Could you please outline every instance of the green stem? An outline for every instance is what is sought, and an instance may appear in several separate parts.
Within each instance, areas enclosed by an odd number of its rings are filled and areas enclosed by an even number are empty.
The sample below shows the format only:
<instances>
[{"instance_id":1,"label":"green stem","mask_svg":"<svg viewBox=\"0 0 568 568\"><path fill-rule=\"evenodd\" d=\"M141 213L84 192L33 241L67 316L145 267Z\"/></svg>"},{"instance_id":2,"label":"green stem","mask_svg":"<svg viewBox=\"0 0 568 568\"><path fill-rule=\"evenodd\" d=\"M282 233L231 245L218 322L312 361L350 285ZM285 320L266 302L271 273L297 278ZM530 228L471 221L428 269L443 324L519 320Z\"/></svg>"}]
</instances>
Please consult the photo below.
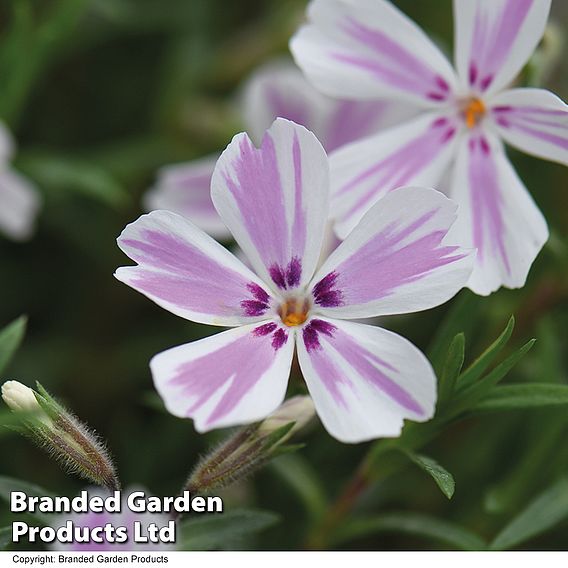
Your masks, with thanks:
<instances>
[{"instance_id":1,"label":"green stem","mask_svg":"<svg viewBox=\"0 0 568 568\"><path fill-rule=\"evenodd\" d=\"M334 531L351 512L365 492L373 485L387 478L406 466L407 461L402 458L398 450L417 450L433 439L446 424L446 420L435 420L424 424L408 424L400 438L383 440L377 442L373 444L336 500L331 504L308 536L304 547L311 550L326 550L333 541ZM383 459L380 470L376 467L379 459Z\"/></svg>"}]
</instances>

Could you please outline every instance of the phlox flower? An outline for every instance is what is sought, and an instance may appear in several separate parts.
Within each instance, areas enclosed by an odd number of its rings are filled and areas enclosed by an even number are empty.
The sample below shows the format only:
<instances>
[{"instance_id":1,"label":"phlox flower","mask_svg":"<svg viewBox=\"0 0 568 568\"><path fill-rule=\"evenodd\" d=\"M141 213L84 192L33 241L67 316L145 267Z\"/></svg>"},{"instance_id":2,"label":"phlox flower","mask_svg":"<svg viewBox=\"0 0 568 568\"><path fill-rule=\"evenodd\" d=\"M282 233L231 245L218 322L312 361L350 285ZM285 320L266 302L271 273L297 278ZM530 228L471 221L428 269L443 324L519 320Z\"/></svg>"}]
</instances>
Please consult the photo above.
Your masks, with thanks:
<instances>
[{"instance_id":1,"label":"phlox flower","mask_svg":"<svg viewBox=\"0 0 568 568\"><path fill-rule=\"evenodd\" d=\"M212 199L219 214L246 255L254 272L191 222L173 212L153 211L126 227L118 240L119 247L139 265L117 269L116 277L175 314L191 321L234 328L160 353L150 363L155 385L169 411L178 416L193 418L198 431L259 421L275 410L284 398L295 349L317 412L327 430L340 441L353 442L399 434L405 418L424 422L433 415L436 396L436 378L428 361L417 348L394 332L345 320L420 311L446 302L466 283L472 269L472 254L452 244L446 235L455 218L456 205L438 191L422 188L404 188L389 194L363 217L362 221L317 270L329 208L329 164L324 150L312 132L287 120L277 119L266 133L258 150L245 133L235 136L217 163L212 180Z\"/></svg>"},{"instance_id":2,"label":"phlox flower","mask_svg":"<svg viewBox=\"0 0 568 568\"><path fill-rule=\"evenodd\" d=\"M239 98L238 109L245 127L255 142L260 142L263 134L277 117L282 117L305 126L315 133L328 152L392 124L416 111L411 106L380 101L363 102L334 100L320 93L304 78L303 74L290 60L278 59L262 66L246 81ZM223 240L229 239L231 235L214 208L210 196L211 177L219 155L213 154L190 162L165 166L159 170L156 184L144 197L145 210L165 209L176 212L186 217L213 237Z\"/></svg>"},{"instance_id":3,"label":"phlox flower","mask_svg":"<svg viewBox=\"0 0 568 568\"><path fill-rule=\"evenodd\" d=\"M359 100L406 99L420 112L418 116L391 129L346 146L331 156L333 189L332 212L340 238L348 234L369 207L389 191L402 185L416 184L440 187L461 207L454 229L457 242L478 251L469 287L477 293L486 295L502 286L521 287L536 256L548 238L547 224L505 154L504 142L536 156L568 165L568 106L556 96L543 89L508 88L543 36L551 0L454 0L455 38L455 70L426 34L387 0L313 0L309 7L309 21L290 42L295 59L314 85L329 95Z\"/></svg>"},{"instance_id":4,"label":"phlox flower","mask_svg":"<svg viewBox=\"0 0 568 568\"><path fill-rule=\"evenodd\" d=\"M39 196L32 183L14 170L10 165L10 161L14 153L14 143L9 131L0 123L0 231L10 238L16 240L25 240L31 236L35 219L40 203Z\"/></svg>"}]
</instances>

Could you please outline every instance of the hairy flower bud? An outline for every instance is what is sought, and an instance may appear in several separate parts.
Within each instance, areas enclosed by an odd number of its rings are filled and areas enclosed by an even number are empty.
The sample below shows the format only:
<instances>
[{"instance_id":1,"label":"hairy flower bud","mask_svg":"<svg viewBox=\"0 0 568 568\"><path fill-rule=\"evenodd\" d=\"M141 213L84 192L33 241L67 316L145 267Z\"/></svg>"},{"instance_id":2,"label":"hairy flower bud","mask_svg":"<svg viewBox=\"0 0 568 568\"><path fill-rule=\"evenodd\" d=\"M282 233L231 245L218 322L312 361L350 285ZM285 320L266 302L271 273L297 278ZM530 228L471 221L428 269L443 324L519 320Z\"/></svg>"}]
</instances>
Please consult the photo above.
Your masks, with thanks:
<instances>
[{"instance_id":1,"label":"hairy flower bud","mask_svg":"<svg viewBox=\"0 0 568 568\"><path fill-rule=\"evenodd\" d=\"M193 493L207 493L217 488L226 486L247 476L277 455L297 448L284 445L295 433L306 425L315 415L315 409L309 396L297 396L288 400L263 421L238 430L202 459L195 468L184 488Z\"/></svg>"},{"instance_id":2,"label":"hairy flower bud","mask_svg":"<svg viewBox=\"0 0 568 568\"><path fill-rule=\"evenodd\" d=\"M113 490L120 486L113 464L103 444L99 441L98 437L44 390L41 385L37 383L38 392L16 381L8 381L2 385L2 398L12 411L22 414L21 421L16 430L29 437L40 447L46 451L71 473L75 473L88 480Z\"/></svg>"}]
</instances>

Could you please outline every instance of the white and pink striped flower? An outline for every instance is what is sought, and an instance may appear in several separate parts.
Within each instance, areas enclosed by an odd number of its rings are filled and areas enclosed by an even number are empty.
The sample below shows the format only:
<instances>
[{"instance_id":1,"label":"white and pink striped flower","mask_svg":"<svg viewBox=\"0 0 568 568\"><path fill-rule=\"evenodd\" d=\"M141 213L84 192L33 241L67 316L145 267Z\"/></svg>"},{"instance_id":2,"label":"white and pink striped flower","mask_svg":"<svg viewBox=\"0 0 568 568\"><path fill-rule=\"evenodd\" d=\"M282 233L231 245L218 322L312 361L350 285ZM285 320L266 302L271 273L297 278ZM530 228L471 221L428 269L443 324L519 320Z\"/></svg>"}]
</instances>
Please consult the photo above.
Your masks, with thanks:
<instances>
[{"instance_id":1,"label":"white and pink striped flower","mask_svg":"<svg viewBox=\"0 0 568 568\"><path fill-rule=\"evenodd\" d=\"M550 0L454 0L456 71L425 33L387 0L313 0L309 7L309 23L290 41L296 61L315 85L328 95L363 100L406 99L422 112L417 118L341 149L331 156L333 192L332 209L338 235L344 238L368 209L389 191L402 185L417 184L440 187L459 203L460 214L454 230L461 246L478 248L477 261L468 287L480 294L487 295L502 285L513 288L523 286L531 265L548 237L546 222L506 156L503 141L536 156L568 165L568 106L552 93L538 89L507 89L542 38L550 7Z\"/></svg>"},{"instance_id":2,"label":"white and pink striped flower","mask_svg":"<svg viewBox=\"0 0 568 568\"><path fill-rule=\"evenodd\" d=\"M449 300L468 280L473 264L472 254L454 245L446 235L455 218L456 205L438 191L422 188L404 188L390 194L368 212L346 240L316 269L328 216L329 168L326 153L312 132L287 120L277 119L265 135L258 150L245 133L237 135L219 159L212 180L212 198L217 211L250 261L255 273L188 220L172 212L154 211L126 227L118 241L120 248L139 265L117 269L116 277L173 313L195 322L235 328L158 354L150 363L156 387L172 414L193 418L198 431L258 421L274 411L284 400L294 349L317 411L327 430L340 441L357 442L377 437L398 435L405 418L424 422L433 415L436 396L436 381L432 368L422 353L405 339L387 330L344 320L425 310Z\"/></svg>"},{"instance_id":3,"label":"white and pink striped flower","mask_svg":"<svg viewBox=\"0 0 568 568\"><path fill-rule=\"evenodd\" d=\"M35 218L40 205L39 195L32 183L14 170L10 165L10 161L14 153L14 142L9 132L0 121L0 231L13 240L24 240L30 237L33 231Z\"/></svg>"},{"instance_id":4,"label":"white and pink striped flower","mask_svg":"<svg viewBox=\"0 0 568 568\"><path fill-rule=\"evenodd\" d=\"M416 113L412 105L391 103L384 101L359 102L332 99L315 90L293 63L285 59L268 62L253 73L244 86L239 103L239 109L246 129L256 143L260 142L264 133L276 118L281 117L305 126L315 134L329 152L350 142L376 132ZM215 238L226 240L232 236L214 209L210 196L210 181L219 155L211 155L191 162L165 166L159 170L156 185L144 196L144 205L147 211L162 209L173 211L186 217Z\"/></svg>"}]
</instances>

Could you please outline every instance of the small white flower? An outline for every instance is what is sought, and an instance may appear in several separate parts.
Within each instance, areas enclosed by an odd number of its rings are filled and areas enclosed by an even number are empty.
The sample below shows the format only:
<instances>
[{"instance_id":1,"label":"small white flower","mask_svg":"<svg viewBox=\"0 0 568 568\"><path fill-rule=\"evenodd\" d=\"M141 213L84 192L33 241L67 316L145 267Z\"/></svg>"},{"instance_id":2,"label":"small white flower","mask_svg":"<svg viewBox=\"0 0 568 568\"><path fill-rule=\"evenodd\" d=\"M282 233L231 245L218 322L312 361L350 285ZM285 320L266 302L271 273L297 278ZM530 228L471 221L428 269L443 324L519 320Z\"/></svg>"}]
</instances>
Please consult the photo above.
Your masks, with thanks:
<instances>
[{"instance_id":1,"label":"small white flower","mask_svg":"<svg viewBox=\"0 0 568 568\"><path fill-rule=\"evenodd\" d=\"M535 156L568 165L568 105L546 89L509 88L543 37L551 0L454 0L455 38L455 69L425 33L387 0L312 0L308 9L308 21L290 41L295 60L315 86L327 95L361 101L407 100L419 113L412 120L342 147L330 156L332 187L331 212L339 238L344 238L376 201L400 186L417 185L439 188L458 203L460 215L451 233L459 245L479 251L468 286L476 293L486 295L501 287L522 288L531 266L548 237L547 223L506 156L504 143Z\"/></svg>"},{"instance_id":2,"label":"small white flower","mask_svg":"<svg viewBox=\"0 0 568 568\"><path fill-rule=\"evenodd\" d=\"M433 417L436 397L436 379L429 361L415 346L392 332L348 320L414 312L440 305L455 295L469 279L473 263L472 252L458 248L447 234L456 218L456 205L440 193L428 188L407 187L391 193L373 207L343 243L321 264L320 258L328 218L329 166L323 147L310 131L285 119L276 119L257 149L245 133L236 136L218 161L211 183L213 203L255 272L185 218L168 211L155 211L126 226L118 240L119 247L138 265L119 268L114 276L171 312L188 320L233 329L157 354L150 363L155 385L167 408L174 415L193 418L197 431L259 422L275 411L283 402L295 352L318 414L327 430L339 440L349 443L399 435L405 419L425 421Z\"/></svg>"}]
</instances>

